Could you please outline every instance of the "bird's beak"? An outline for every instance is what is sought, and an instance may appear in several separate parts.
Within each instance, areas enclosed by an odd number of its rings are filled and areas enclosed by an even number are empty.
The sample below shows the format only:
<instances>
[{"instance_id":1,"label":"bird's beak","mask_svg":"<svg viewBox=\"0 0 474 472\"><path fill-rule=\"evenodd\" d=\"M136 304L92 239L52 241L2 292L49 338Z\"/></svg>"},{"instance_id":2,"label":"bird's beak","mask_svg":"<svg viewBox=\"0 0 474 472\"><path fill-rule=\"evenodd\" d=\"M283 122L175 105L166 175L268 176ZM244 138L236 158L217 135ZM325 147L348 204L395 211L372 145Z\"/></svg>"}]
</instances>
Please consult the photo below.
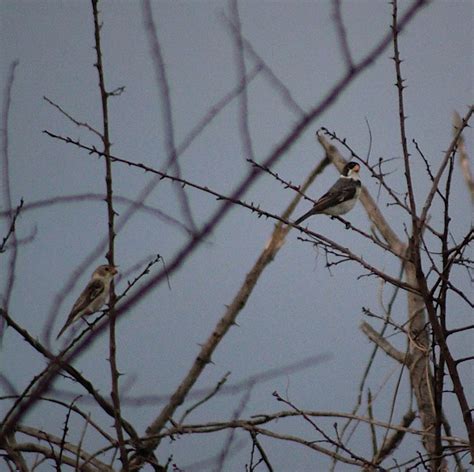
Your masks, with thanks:
<instances>
[{"instance_id":1,"label":"bird's beak","mask_svg":"<svg viewBox=\"0 0 474 472\"><path fill-rule=\"evenodd\" d=\"M356 165L354 168L354 172L358 173L360 170L360 166L361 165L357 164Z\"/></svg>"},{"instance_id":2,"label":"bird's beak","mask_svg":"<svg viewBox=\"0 0 474 472\"><path fill-rule=\"evenodd\" d=\"M114 266L111 271L113 275L117 274L118 273L118 269L116 268L119 266Z\"/></svg>"}]
</instances>

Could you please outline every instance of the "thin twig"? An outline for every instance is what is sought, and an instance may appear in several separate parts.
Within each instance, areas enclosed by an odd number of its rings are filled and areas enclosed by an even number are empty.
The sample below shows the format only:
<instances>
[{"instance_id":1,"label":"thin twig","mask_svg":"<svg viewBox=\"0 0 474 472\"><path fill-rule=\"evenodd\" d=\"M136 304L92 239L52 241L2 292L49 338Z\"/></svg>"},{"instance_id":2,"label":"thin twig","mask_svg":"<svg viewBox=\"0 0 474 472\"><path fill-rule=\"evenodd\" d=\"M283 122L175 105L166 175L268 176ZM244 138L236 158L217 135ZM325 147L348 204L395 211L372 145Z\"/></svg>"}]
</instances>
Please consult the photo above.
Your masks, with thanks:
<instances>
[{"instance_id":1,"label":"thin twig","mask_svg":"<svg viewBox=\"0 0 474 472\"><path fill-rule=\"evenodd\" d=\"M0 254L6 251L6 245L10 237L12 237L15 232L15 229L16 221L24 207L24 200L22 199L21 198L20 203L16 208L15 211L11 220L10 226L5 237L4 237L0 246ZM6 210L5 214L9 214L11 212L7 211Z\"/></svg>"},{"instance_id":2,"label":"thin twig","mask_svg":"<svg viewBox=\"0 0 474 472\"><path fill-rule=\"evenodd\" d=\"M234 61L236 65L237 73L237 84L245 84L246 69L240 19L237 0L230 0L230 11L231 9L234 37ZM252 141L249 124L248 97L248 88L244 87L239 97L239 122L238 124L243 148L243 152L246 159L255 160L255 156Z\"/></svg>"},{"instance_id":3,"label":"thin twig","mask_svg":"<svg viewBox=\"0 0 474 472\"><path fill-rule=\"evenodd\" d=\"M273 468L265 451L260 443L257 438L257 434L253 431L251 429L250 433L253 443L257 448L260 454L261 458L261 459L266 466L269 472L273 472Z\"/></svg>"},{"instance_id":4,"label":"thin twig","mask_svg":"<svg viewBox=\"0 0 474 472\"><path fill-rule=\"evenodd\" d=\"M221 472L225 470L224 466L233 442L234 440L236 429L232 429L228 431L226 440L219 455L216 466L216 472ZM234 412L232 416L232 421L238 420L247 405L249 401L252 390L252 386L249 386L249 389L246 391Z\"/></svg>"},{"instance_id":5,"label":"thin twig","mask_svg":"<svg viewBox=\"0 0 474 472\"><path fill-rule=\"evenodd\" d=\"M43 99L48 103L55 108L63 115L67 118L78 127L83 127L90 131L97 136L102 140L102 136L101 133L94 128L92 126L85 122L81 122L77 120L69 113L64 110L61 106L57 104L46 96L43 96Z\"/></svg>"},{"instance_id":6,"label":"thin twig","mask_svg":"<svg viewBox=\"0 0 474 472\"><path fill-rule=\"evenodd\" d=\"M0 308L0 314L5 320L8 326L10 326L32 347L50 361L50 365L45 368L44 373L49 372L51 365L62 369L81 385L94 398L96 402L102 409L106 413L113 418L114 416L113 405L100 395L91 382L90 382L75 368L61 359L62 353L56 356L49 351L36 339L14 321L5 310ZM139 438L132 425L122 418L123 427L127 432L131 438ZM36 396L38 392L34 391L29 395L24 396L29 399L30 403L34 403L42 398ZM11 421L4 418L4 424ZM22 408L22 404L19 404L17 410Z\"/></svg>"},{"instance_id":7,"label":"thin twig","mask_svg":"<svg viewBox=\"0 0 474 472\"><path fill-rule=\"evenodd\" d=\"M470 106L468 111L462 119L462 124L457 128L453 138L446 152L435 176L430 190L424 204L420 217L420 225L423 225L427 218L428 212L431 206L434 196L436 193L442 176L451 157L457 150L460 138L464 129L468 126L469 121L474 111L474 106Z\"/></svg>"},{"instance_id":8,"label":"thin twig","mask_svg":"<svg viewBox=\"0 0 474 472\"><path fill-rule=\"evenodd\" d=\"M181 170L175 143L171 97L163 55L157 32L156 24L153 15L151 4L150 0L142 0L142 6L143 18L145 29L150 46L151 54L155 68L155 74L160 96L166 150L168 157L168 163L173 169L177 177L181 177ZM178 193L181 208L189 226L197 233L197 227L192 214L190 204L183 187L177 186L175 188Z\"/></svg>"},{"instance_id":9,"label":"thin twig","mask_svg":"<svg viewBox=\"0 0 474 472\"><path fill-rule=\"evenodd\" d=\"M241 30L240 35L242 42L242 46L245 50L255 62L257 67L261 70L263 75L267 80L269 84L282 98L283 102L287 107L290 110L299 118L304 117L305 111L296 101L293 97L291 92L287 86L282 81L265 61L257 52L249 40L247 40ZM237 27L224 13L220 15L225 26L232 30L235 36Z\"/></svg>"},{"instance_id":10,"label":"thin twig","mask_svg":"<svg viewBox=\"0 0 474 472\"><path fill-rule=\"evenodd\" d=\"M333 16L335 22L339 40L338 42L342 52L346 66L350 71L354 66L354 65L350 50L347 36L347 32L344 25L342 17L341 6L341 0L334 0L333 3L334 7Z\"/></svg>"},{"instance_id":11,"label":"thin twig","mask_svg":"<svg viewBox=\"0 0 474 472\"><path fill-rule=\"evenodd\" d=\"M27 212L43 208L70 203L80 203L85 201L104 202L104 195L100 193L81 193L47 198L27 203L21 203L21 213L23 214ZM143 202L138 202L130 198L118 195L114 195L114 202L129 205L136 205L137 209L161 220L175 227L189 235L193 232L176 218L167 214L160 209L146 204ZM4 217L8 215L8 211L0 211L0 217Z\"/></svg>"},{"instance_id":12,"label":"thin twig","mask_svg":"<svg viewBox=\"0 0 474 472\"><path fill-rule=\"evenodd\" d=\"M218 393L223 385L225 384L231 372L229 370L219 381L211 392L206 395L205 397L198 401L190 407L186 409L178 421L178 424L182 424L185 418L194 410L203 404L208 401Z\"/></svg>"}]
</instances>

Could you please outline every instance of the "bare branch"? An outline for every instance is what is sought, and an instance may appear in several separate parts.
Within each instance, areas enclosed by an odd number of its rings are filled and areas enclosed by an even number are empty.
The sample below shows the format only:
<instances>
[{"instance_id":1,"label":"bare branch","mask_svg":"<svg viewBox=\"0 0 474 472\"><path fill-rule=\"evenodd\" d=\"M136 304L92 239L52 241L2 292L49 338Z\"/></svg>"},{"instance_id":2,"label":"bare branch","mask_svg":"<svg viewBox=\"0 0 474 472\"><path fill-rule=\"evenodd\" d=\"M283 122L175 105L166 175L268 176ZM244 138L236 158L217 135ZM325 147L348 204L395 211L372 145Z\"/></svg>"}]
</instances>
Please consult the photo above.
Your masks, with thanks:
<instances>
[{"instance_id":1,"label":"bare branch","mask_svg":"<svg viewBox=\"0 0 474 472\"><path fill-rule=\"evenodd\" d=\"M234 26L233 30L234 34L234 54L237 71L237 80L240 85L245 83L246 68L240 19L237 0L230 0L230 8L232 15L232 22ZM249 125L248 100L247 87L244 87L242 92L239 97L239 127L241 139L243 146L243 151L246 159L255 160L255 157Z\"/></svg>"},{"instance_id":2,"label":"bare branch","mask_svg":"<svg viewBox=\"0 0 474 472\"><path fill-rule=\"evenodd\" d=\"M376 456L377 463L381 463L383 459L393 452L399 445L405 436L406 432L402 430L394 431L390 437L385 441L382 447ZM404 428L408 428L416 418L416 413L410 410L404 415L400 426Z\"/></svg>"},{"instance_id":3,"label":"bare branch","mask_svg":"<svg viewBox=\"0 0 474 472\"><path fill-rule=\"evenodd\" d=\"M439 183L448 163L450 158L456 151L458 147L459 140L465 127L467 127L470 119L474 111L474 106L470 106L469 110L466 115L462 119L462 125L458 128L457 128L453 138L447 150L436 174L430 190L424 204L420 218L420 226L422 226L425 222L435 194L439 186Z\"/></svg>"},{"instance_id":4,"label":"bare branch","mask_svg":"<svg viewBox=\"0 0 474 472\"><path fill-rule=\"evenodd\" d=\"M50 365L43 371L48 373L52 366L62 369L79 383L94 398L96 402L103 410L106 413L113 418L114 414L113 405L103 398L94 387L92 383L87 380L82 374L69 364L69 365L61 358L62 352L57 357L50 352L36 339L31 336L26 330L22 328L11 318L7 312L0 308L0 314L6 321L7 325L12 327L28 344L50 361ZM131 425L127 421L122 418L122 423L123 427L132 438L138 438L137 434ZM37 392L32 392L32 394L27 396L30 403L34 403L42 398L35 396ZM18 410L22 409L24 405L20 404ZM5 420L4 425L10 421Z\"/></svg>"},{"instance_id":5,"label":"bare branch","mask_svg":"<svg viewBox=\"0 0 474 472\"><path fill-rule=\"evenodd\" d=\"M225 384L231 372L229 370L221 379L216 385L214 389L203 398L190 407L186 409L178 421L178 424L182 424L185 418L194 410L203 404L208 401L218 393L223 385Z\"/></svg>"},{"instance_id":6,"label":"bare branch","mask_svg":"<svg viewBox=\"0 0 474 472\"><path fill-rule=\"evenodd\" d=\"M470 163L470 159L466 149L464 139L461 133L458 140L458 146L457 150L459 154L459 162L463 176L471 196L471 202L474 202L474 176L471 170ZM462 119L458 112L454 112L453 119L453 133L455 133L460 129L464 128L463 124Z\"/></svg>"},{"instance_id":7,"label":"bare branch","mask_svg":"<svg viewBox=\"0 0 474 472\"><path fill-rule=\"evenodd\" d=\"M151 54L155 68L155 73L160 95L166 150L168 157L168 163L174 170L176 177L182 176L175 144L172 110L170 91L162 52L156 29L156 25L153 16L151 4L150 0L142 0L143 19L151 51ZM181 205L181 208L189 226L193 228L193 232L197 234L197 227L194 221L188 199L183 188L178 186L176 188Z\"/></svg>"},{"instance_id":8,"label":"bare branch","mask_svg":"<svg viewBox=\"0 0 474 472\"><path fill-rule=\"evenodd\" d=\"M3 171L2 174L2 189L4 205L7 210L10 221L10 227L14 226L15 215L12 205L11 186L9 168L9 143L8 128L13 86L15 78L15 71L20 61L16 60L10 64L8 77L5 86L3 94L2 111L2 144L1 155ZM11 234L12 244L12 249L9 260L8 267L8 273L6 279L5 293L0 302L7 311L8 309L10 300L15 280L15 274L17 258L17 241L15 232L13 230ZM0 341L3 336L3 322L0 318Z\"/></svg>"},{"instance_id":9,"label":"bare branch","mask_svg":"<svg viewBox=\"0 0 474 472\"><path fill-rule=\"evenodd\" d=\"M252 438L253 443L257 448L261 456L261 459L266 466L268 471L271 472L274 470L271 464L267 455L257 438L257 434L253 431L249 431Z\"/></svg>"},{"instance_id":10,"label":"bare branch","mask_svg":"<svg viewBox=\"0 0 474 472\"><path fill-rule=\"evenodd\" d=\"M265 61L256 51L251 43L246 39L240 30L241 45L255 62L260 71L261 69L264 76L267 80L270 86L276 90L282 98L285 105L297 116L301 119L305 114L304 109L296 102L287 86L278 78L273 70L268 65ZM226 15L222 14L221 17L223 20L225 25L233 31L235 36L237 33L237 27Z\"/></svg>"},{"instance_id":11,"label":"bare branch","mask_svg":"<svg viewBox=\"0 0 474 472\"><path fill-rule=\"evenodd\" d=\"M99 21L98 0L91 0L92 4L94 31L96 58L96 68L98 73L99 83L99 87L102 109L102 132L101 136L102 140L105 158L105 171L108 235L108 250L106 255L109 265L115 266L115 251L114 247L115 233L115 217L116 213L114 209L113 202L112 161L110 157L111 144L110 139L108 104L109 95L106 89L102 56L101 41ZM124 435L122 425L121 409L118 383L119 375L116 358L116 329L115 308L116 298L114 280L110 282L109 307L109 361L111 373L111 396L114 409L114 425L117 435L120 454L120 460L124 469L128 470L128 454L125 448L124 441Z\"/></svg>"},{"instance_id":12,"label":"bare branch","mask_svg":"<svg viewBox=\"0 0 474 472\"><path fill-rule=\"evenodd\" d=\"M407 365L411 362L408 354L403 352L399 351L395 348L383 337L367 323L363 322L360 326L361 331L374 343L380 348L387 354L395 360L403 365Z\"/></svg>"},{"instance_id":13,"label":"bare branch","mask_svg":"<svg viewBox=\"0 0 474 472\"><path fill-rule=\"evenodd\" d=\"M102 140L102 136L99 131L98 131L86 122L81 122L74 118L59 105L47 97L43 95L43 99L48 103L55 108L63 115L78 127L83 127L90 131L97 136Z\"/></svg>"},{"instance_id":14,"label":"bare branch","mask_svg":"<svg viewBox=\"0 0 474 472\"><path fill-rule=\"evenodd\" d=\"M412 220L412 225L415 235L417 231L417 214L414 194L413 190L410 163L410 154L408 148L405 123L406 120L403 91L406 87L401 74L401 62L398 41L399 36L398 9L398 0L393 0L392 4L393 8L392 13L392 25L393 41L394 55L393 59L395 64L396 76L396 85L398 94L399 116L399 120L401 140L403 155L406 184L409 201L410 213Z\"/></svg>"},{"instance_id":15,"label":"bare branch","mask_svg":"<svg viewBox=\"0 0 474 472\"><path fill-rule=\"evenodd\" d=\"M339 45L341 49L346 66L350 70L354 67L347 36L347 32L344 25L342 17L341 6L342 0L334 0L333 3L334 8L333 15L339 39Z\"/></svg>"},{"instance_id":16,"label":"bare branch","mask_svg":"<svg viewBox=\"0 0 474 472\"><path fill-rule=\"evenodd\" d=\"M20 203L16 208L15 211L11 220L10 226L5 237L4 237L0 246L0 254L6 251L6 245L9 239L9 238L13 236L15 232L15 229L16 221L24 207L24 202L21 198ZM7 211L3 213L8 215L11 212L7 210ZM1 213L0 216L2 216Z\"/></svg>"}]
</instances>

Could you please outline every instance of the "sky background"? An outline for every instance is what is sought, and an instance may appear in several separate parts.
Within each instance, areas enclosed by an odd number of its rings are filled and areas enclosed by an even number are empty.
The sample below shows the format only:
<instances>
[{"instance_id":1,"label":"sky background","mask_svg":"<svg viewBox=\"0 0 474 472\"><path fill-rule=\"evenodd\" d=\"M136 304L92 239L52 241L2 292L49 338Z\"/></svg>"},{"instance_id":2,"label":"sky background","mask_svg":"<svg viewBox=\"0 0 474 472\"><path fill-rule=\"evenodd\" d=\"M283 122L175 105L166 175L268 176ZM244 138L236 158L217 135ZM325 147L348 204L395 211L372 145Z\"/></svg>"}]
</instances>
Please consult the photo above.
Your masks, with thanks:
<instances>
[{"instance_id":1,"label":"sky background","mask_svg":"<svg viewBox=\"0 0 474 472\"><path fill-rule=\"evenodd\" d=\"M271 393L276 390L302 409L351 411L357 396L357 388L372 346L358 329L366 306L380 313L380 282L372 278L357 278L364 272L351 262L327 272L324 255L291 232L274 262L267 268L238 320L239 327L231 328L195 388L211 388L230 370L229 384L317 355L325 359L309 368L255 386L241 417L282 409ZM75 126L42 98L49 97L76 118L100 129L101 120L90 4L82 1L0 1L1 78L3 91L11 62L18 59L8 126L11 194L14 205L65 195L105 192L104 163L73 146L60 143L42 133L43 129L99 146L97 137ZM118 323L118 365L128 397L167 396L176 388L267 242L275 223L236 206L179 271L131 310ZM421 11L400 37L409 142L414 137L433 166L439 163L451 140L452 112L466 113L473 95L473 1L437 1ZM227 3L218 1L156 1L153 10L170 86L175 136L178 146L209 108L236 86L238 80L232 35L221 16L230 12ZM239 1L243 35L288 88L303 109L310 110L345 72L329 1ZM41 340L55 299L73 272L107 234L105 203L85 201L25 211L17 225L18 237L36 236L20 249L10 315ZM108 90L125 85L125 92L110 101L110 126L113 155L159 168L166 162L159 95L139 1L101 2L103 60ZM362 157L369 149L368 120L372 135L371 159L401 157L392 49L388 50L346 89L326 113L304 132L273 169L285 179L299 185L324 154L313 136L322 125L344 137ZM239 134L239 106L235 99L180 157L183 178L229 195L249 168ZM157 253L170 261L189 237L177 227L143 212L137 212L116 237L116 260L123 271ZM263 161L298 120L261 74L248 86L249 126L257 161ZM352 54L357 61L387 33L392 18L389 4L381 1L343 1L342 11ZM45 363L9 329L2 345L1 370L20 391ZM162 461L170 454L182 469L218 453L226 439L226 432L164 441L157 452ZM320 215L306 223L395 276L399 269L394 259L342 227L341 223ZM328 459L305 448L261 439L276 470L327 470ZM107 336L100 337L73 364L105 394L110 390ZM400 367L380 353L367 385L379 394L374 415L385 421ZM265 174L243 198L279 215L295 194ZM473 222L469 196L457 167L452 199L453 233L459 239ZM193 423L231 419L245 393L217 397L187 418ZM152 177L136 170L114 164L115 195L135 199ZM173 185L161 181L145 203L184 222ZM141 434L164 405L155 401L139 406L125 404L123 412ZM37 410L27 418L33 425L60 434L65 410L50 407ZM208 195L186 188L197 225L202 225L220 203ZM87 269L65 299L53 328L53 339L94 268L104 261L103 255ZM225 470L243 470L251 452L248 434L238 431L235 440L243 446L227 461ZM412 146L416 200L421 204L430 184L421 161ZM307 194L317 198L332 184L338 173L329 167ZM393 207L385 208L386 194L378 201L401 237L407 218ZM453 301L451 322L458 327L472 317L465 305ZM390 162L390 184L403 190L402 160ZM409 400L404 376L395 410L396 421L406 412ZM347 218L366 231L370 224L360 203ZM454 419L454 434L462 434L457 404L448 397L446 407ZM406 321L406 298L401 295L395 304L394 319ZM467 354L472 340L468 335L458 337L454 352ZM351 444L355 450L367 453L368 435L360 433ZM417 440L410 440L399 458L406 459L422 447ZM312 437L308 428L297 421L286 430ZM80 387L60 380L55 387L82 394ZM434 226L441 222L440 206L435 204L430 220ZM377 184L362 173L365 186L376 197ZM457 283L469 291L467 275L459 273ZM404 350L404 340L397 335L390 340ZM3 289L7 265L2 261L0 275ZM383 286L383 298L388 301L393 289ZM294 213L298 216L310 207L303 202ZM127 286L123 277L116 285L119 292ZM472 156L472 134L465 137ZM473 382L465 384L472 401ZM117 204L119 214L125 213L127 205ZM3 219L0 234L5 235L7 225ZM255 65L248 57L247 69ZM112 420L101 418L108 427Z\"/></svg>"}]
</instances>

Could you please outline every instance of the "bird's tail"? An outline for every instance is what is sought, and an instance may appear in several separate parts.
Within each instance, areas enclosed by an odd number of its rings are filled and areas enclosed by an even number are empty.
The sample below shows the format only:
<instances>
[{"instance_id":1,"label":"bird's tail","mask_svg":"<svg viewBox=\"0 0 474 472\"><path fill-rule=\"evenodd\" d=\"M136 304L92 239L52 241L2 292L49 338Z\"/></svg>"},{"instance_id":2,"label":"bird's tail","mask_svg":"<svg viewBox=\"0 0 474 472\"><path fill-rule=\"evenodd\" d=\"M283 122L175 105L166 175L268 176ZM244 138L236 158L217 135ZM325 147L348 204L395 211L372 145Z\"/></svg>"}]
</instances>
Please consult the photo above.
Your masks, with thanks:
<instances>
[{"instance_id":1,"label":"bird's tail","mask_svg":"<svg viewBox=\"0 0 474 472\"><path fill-rule=\"evenodd\" d=\"M295 225L299 225L301 223L309 217L313 215L314 213L313 209L310 210L301 216L296 220L294 222Z\"/></svg>"},{"instance_id":2,"label":"bird's tail","mask_svg":"<svg viewBox=\"0 0 474 472\"><path fill-rule=\"evenodd\" d=\"M61 336L70 325L71 324L71 320L68 319L65 324L59 332L56 338L56 341Z\"/></svg>"}]
</instances>

